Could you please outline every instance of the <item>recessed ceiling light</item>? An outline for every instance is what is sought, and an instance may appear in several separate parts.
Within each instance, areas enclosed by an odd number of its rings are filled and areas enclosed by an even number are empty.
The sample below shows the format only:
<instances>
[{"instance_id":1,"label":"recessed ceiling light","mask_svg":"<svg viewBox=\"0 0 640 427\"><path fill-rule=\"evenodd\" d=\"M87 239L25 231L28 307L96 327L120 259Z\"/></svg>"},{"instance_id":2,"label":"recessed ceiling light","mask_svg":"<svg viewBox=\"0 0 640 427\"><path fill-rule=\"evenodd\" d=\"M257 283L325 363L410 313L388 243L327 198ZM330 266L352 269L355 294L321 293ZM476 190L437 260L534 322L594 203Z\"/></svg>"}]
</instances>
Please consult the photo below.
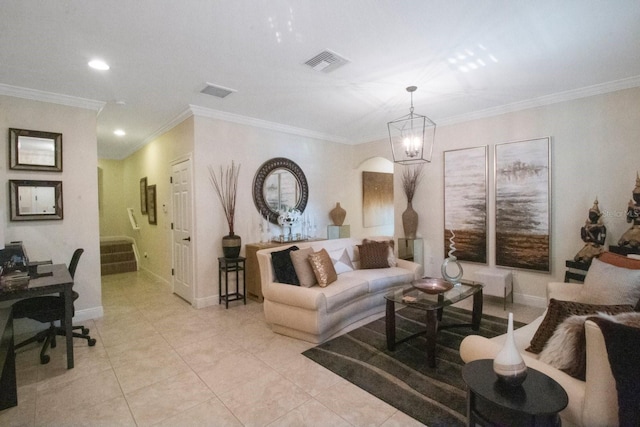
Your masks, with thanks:
<instances>
[{"instance_id":1,"label":"recessed ceiling light","mask_svg":"<svg viewBox=\"0 0 640 427\"><path fill-rule=\"evenodd\" d=\"M114 134L121 137L126 135L126 132L124 130L120 129L116 129L114 132Z\"/></svg>"},{"instance_id":2,"label":"recessed ceiling light","mask_svg":"<svg viewBox=\"0 0 640 427\"><path fill-rule=\"evenodd\" d=\"M101 60L97 59L93 60L92 60L87 64L92 68L98 70L105 71L110 69L109 65L105 62Z\"/></svg>"}]
</instances>

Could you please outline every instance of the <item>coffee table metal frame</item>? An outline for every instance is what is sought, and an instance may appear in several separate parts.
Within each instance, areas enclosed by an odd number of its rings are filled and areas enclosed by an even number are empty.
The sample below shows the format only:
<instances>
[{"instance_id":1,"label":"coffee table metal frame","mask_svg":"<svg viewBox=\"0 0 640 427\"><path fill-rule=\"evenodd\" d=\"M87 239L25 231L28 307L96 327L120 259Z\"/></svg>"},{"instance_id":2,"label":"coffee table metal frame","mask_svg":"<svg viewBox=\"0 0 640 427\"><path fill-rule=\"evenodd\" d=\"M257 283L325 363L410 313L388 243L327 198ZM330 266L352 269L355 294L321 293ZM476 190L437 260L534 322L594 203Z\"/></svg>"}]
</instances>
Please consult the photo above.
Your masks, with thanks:
<instances>
[{"instance_id":1,"label":"coffee table metal frame","mask_svg":"<svg viewBox=\"0 0 640 427\"><path fill-rule=\"evenodd\" d=\"M426 354L428 366L432 368L436 366L435 350L438 330L456 327L470 327L475 331L479 330L482 314L483 298L482 289L484 285L478 282L462 281L462 283L455 285L451 290L436 294L430 294L419 290L410 285L390 292L385 295L386 303L386 334L388 350L394 351L396 346L417 336L426 335ZM426 312L426 329L397 341L396 340L396 304L400 304ZM473 295L473 306L471 323L439 325L441 320L444 307L454 304ZM409 302L405 297L415 298L414 302Z\"/></svg>"}]
</instances>

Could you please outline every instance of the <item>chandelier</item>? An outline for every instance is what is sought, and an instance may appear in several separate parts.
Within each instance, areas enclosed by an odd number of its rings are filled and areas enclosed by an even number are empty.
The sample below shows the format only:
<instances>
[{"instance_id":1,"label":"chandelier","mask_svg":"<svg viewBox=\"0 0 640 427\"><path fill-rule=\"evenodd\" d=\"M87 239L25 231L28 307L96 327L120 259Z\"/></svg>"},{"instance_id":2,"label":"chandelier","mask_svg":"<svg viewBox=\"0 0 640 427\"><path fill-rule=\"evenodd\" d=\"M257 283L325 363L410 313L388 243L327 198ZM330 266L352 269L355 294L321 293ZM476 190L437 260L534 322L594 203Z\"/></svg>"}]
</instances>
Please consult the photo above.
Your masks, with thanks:
<instances>
[{"instance_id":1,"label":"chandelier","mask_svg":"<svg viewBox=\"0 0 640 427\"><path fill-rule=\"evenodd\" d=\"M425 116L414 113L413 100L413 93L417 90L417 86L410 86L405 89L411 94L411 105L409 114L387 123L392 151L394 162L405 165L419 163L430 162L435 138L436 125L432 120Z\"/></svg>"}]
</instances>

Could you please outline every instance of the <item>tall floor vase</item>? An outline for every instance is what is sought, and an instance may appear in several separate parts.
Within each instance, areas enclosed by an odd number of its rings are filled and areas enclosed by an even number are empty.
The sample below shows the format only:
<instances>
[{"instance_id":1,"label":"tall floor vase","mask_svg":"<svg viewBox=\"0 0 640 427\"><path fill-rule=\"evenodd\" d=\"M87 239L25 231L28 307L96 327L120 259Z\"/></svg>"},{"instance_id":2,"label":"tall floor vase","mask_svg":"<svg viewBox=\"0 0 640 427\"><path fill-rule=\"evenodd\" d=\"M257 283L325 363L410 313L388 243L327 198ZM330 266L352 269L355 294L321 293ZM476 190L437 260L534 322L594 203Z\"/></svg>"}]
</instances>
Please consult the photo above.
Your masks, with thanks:
<instances>
[{"instance_id":1,"label":"tall floor vase","mask_svg":"<svg viewBox=\"0 0 640 427\"><path fill-rule=\"evenodd\" d=\"M402 220L405 238L412 239L416 238L416 234L418 225L418 214L413 208L411 202L408 202L407 208L402 215Z\"/></svg>"},{"instance_id":2,"label":"tall floor vase","mask_svg":"<svg viewBox=\"0 0 640 427\"><path fill-rule=\"evenodd\" d=\"M225 258L236 258L239 256L241 248L241 237L236 235L231 231L230 234L223 237L222 240L222 244L223 254Z\"/></svg>"}]
</instances>

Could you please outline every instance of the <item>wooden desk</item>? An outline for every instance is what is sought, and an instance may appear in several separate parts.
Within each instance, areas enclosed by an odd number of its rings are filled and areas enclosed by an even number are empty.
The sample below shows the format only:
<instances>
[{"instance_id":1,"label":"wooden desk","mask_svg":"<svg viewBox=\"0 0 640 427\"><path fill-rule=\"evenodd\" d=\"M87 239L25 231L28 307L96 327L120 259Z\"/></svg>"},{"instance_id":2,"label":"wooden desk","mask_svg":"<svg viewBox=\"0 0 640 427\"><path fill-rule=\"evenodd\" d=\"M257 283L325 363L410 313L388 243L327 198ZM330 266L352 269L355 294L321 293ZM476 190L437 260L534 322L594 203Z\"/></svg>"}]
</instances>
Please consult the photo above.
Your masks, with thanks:
<instances>
[{"instance_id":1,"label":"wooden desk","mask_svg":"<svg viewBox=\"0 0 640 427\"><path fill-rule=\"evenodd\" d=\"M65 264L49 264L39 266L37 272L40 274L45 274L51 272L52 276L44 276L31 279L26 287L19 287L11 289L0 288L0 301L19 299L45 295L57 293L64 298L65 306L65 318L63 323L66 335L67 364L67 368L70 369L74 367L72 324L73 312L73 301L72 294L73 280Z\"/></svg>"},{"instance_id":2,"label":"wooden desk","mask_svg":"<svg viewBox=\"0 0 640 427\"><path fill-rule=\"evenodd\" d=\"M12 319L12 307L0 309L0 411L12 407L17 406L17 393L14 346L14 341Z\"/></svg>"}]
</instances>

